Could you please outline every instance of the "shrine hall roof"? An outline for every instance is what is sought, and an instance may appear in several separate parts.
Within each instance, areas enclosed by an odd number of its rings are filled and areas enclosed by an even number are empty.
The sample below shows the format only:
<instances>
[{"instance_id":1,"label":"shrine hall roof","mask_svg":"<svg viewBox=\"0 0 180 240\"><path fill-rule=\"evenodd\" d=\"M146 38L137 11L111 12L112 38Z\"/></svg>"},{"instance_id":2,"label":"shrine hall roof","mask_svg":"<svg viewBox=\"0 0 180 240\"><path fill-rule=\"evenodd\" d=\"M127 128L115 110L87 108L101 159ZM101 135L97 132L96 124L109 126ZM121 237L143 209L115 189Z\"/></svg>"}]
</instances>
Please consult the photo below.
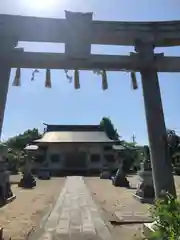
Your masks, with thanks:
<instances>
[{"instance_id":1,"label":"shrine hall roof","mask_svg":"<svg viewBox=\"0 0 180 240\"><path fill-rule=\"evenodd\" d=\"M108 138L108 137L104 131L103 131L99 125L47 125L47 127L46 131L41 139L36 140L35 142L48 143L98 143L113 143L114 141Z\"/></svg>"}]
</instances>

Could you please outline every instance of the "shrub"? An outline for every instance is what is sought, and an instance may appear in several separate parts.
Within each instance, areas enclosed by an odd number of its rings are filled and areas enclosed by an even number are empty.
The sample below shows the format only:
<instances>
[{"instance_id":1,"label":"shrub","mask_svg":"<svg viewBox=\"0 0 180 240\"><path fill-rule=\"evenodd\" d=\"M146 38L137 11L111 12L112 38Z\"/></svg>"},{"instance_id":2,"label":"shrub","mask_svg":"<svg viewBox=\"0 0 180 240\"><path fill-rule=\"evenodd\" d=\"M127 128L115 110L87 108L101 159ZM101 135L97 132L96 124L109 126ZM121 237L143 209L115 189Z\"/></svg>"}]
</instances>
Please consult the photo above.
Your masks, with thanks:
<instances>
[{"instance_id":1,"label":"shrub","mask_svg":"<svg viewBox=\"0 0 180 240\"><path fill-rule=\"evenodd\" d=\"M162 198L156 201L155 205L151 208L151 212L154 219L156 222L157 230L154 235L153 233L151 239L156 240L154 239L163 240L179 240L180 238L180 200L174 197L167 193L165 194L164 194Z\"/></svg>"}]
</instances>

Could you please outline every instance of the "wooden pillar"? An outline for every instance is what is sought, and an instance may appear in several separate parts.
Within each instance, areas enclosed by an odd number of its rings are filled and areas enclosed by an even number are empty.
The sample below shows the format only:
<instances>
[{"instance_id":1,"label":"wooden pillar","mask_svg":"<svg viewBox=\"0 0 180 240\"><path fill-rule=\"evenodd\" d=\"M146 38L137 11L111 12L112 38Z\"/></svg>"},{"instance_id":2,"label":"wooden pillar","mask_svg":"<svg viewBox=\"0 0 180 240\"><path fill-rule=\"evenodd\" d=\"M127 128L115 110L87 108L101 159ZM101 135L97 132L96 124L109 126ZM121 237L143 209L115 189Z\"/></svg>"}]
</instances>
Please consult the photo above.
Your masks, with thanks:
<instances>
[{"instance_id":1,"label":"wooden pillar","mask_svg":"<svg viewBox=\"0 0 180 240\"><path fill-rule=\"evenodd\" d=\"M164 190L175 196L176 196L176 193L174 181L170 156L168 149L166 128L165 123L162 104L157 72L153 66L154 60L154 46L151 44L146 44L138 43L136 46L136 51L137 51L142 62L142 68L141 72L143 93L146 118L148 134L151 159L153 180L154 184L155 192L156 197L159 197L162 190Z\"/></svg>"},{"instance_id":2,"label":"wooden pillar","mask_svg":"<svg viewBox=\"0 0 180 240\"><path fill-rule=\"evenodd\" d=\"M11 70L10 66L1 62L0 63L0 137L1 139L2 129L3 125L4 115L6 104L8 90L10 75Z\"/></svg>"}]
</instances>

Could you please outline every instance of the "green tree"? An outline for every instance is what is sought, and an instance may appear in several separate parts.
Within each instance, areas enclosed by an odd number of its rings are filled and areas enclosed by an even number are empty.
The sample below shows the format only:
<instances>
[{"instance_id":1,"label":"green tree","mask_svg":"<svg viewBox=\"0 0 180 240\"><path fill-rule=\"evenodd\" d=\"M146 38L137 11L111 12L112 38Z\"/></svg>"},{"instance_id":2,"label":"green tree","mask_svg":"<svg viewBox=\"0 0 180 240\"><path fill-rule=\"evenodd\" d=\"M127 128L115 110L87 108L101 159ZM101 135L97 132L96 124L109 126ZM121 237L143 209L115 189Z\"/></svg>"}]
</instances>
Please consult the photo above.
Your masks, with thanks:
<instances>
[{"instance_id":1,"label":"green tree","mask_svg":"<svg viewBox=\"0 0 180 240\"><path fill-rule=\"evenodd\" d=\"M19 163L19 159L17 153L12 150L13 149L8 149L7 157L8 165L8 170L12 172L13 173L18 173Z\"/></svg>"},{"instance_id":2,"label":"green tree","mask_svg":"<svg viewBox=\"0 0 180 240\"><path fill-rule=\"evenodd\" d=\"M171 157L176 153L180 151L179 145L180 143L180 138L176 133L174 130L167 129L167 139L170 152Z\"/></svg>"},{"instance_id":3,"label":"green tree","mask_svg":"<svg viewBox=\"0 0 180 240\"><path fill-rule=\"evenodd\" d=\"M163 193L161 198L156 201L154 206L150 209L152 216L154 219L156 223L156 229L155 231L150 238L152 240L166 239L169 240L179 240L180 236L180 203L179 199L175 198L174 197L167 193Z\"/></svg>"},{"instance_id":4,"label":"green tree","mask_svg":"<svg viewBox=\"0 0 180 240\"><path fill-rule=\"evenodd\" d=\"M103 117L100 123L100 125L104 130L109 138L112 140L119 140L119 135L117 131L118 130L114 128L114 126L111 121L110 118L106 117Z\"/></svg>"},{"instance_id":5,"label":"green tree","mask_svg":"<svg viewBox=\"0 0 180 240\"><path fill-rule=\"evenodd\" d=\"M123 146L125 150L124 150L122 154L123 154L125 160L123 164L124 164L124 167L128 173L130 169L131 169L133 165L136 160L137 156L136 145L136 143L129 142L122 140L120 140L120 137L110 118L106 117L103 117L100 123L100 125L104 130L109 138L112 140L117 141L117 143Z\"/></svg>"},{"instance_id":6,"label":"green tree","mask_svg":"<svg viewBox=\"0 0 180 240\"><path fill-rule=\"evenodd\" d=\"M33 141L38 139L41 138L41 134L39 133L38 129L35 128L31 130L29 129L22 134L20 134L16 136L9 139L8 140L6 143L7 146L13 150L18 150L20 151L24 149L26 145L32 143Z\"/></svg>"},{"instance_id":7,"label":"green tree","mask_svg":"<svg viewBox=\"0 0 180 240\"><path fill-rule=\"evenodd\" d=\"M31 144L34 140L41 138L41 134L39 133L38 129L34 128L33 130L29 129L23 133L13 137L7 140L5 143L8 149L7 157L8 163L8 169L13 172L17 172L20 166L24 164L24 153L25 155L24 149L27 144Z\"/></svg>"}]
</instances>

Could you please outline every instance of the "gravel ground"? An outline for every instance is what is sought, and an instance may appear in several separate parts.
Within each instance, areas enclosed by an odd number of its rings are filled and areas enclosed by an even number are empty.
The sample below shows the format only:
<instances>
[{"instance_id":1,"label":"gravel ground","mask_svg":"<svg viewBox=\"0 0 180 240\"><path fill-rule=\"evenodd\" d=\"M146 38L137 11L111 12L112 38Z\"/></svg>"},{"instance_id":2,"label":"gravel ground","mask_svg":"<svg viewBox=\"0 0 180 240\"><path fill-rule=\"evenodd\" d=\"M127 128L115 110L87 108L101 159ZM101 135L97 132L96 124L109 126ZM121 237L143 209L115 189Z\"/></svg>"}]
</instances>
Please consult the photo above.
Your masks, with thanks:
<instances>
[{"instance_id":1,"label":"gravel ground","mask_svg":"<svg viewBox=\"0 0 180 240\"><path fill-rule=\"evenodd\" d=\"M37 229L42 218L50 209L59 195L61 190L63 187L65 178L53 178L50 180L37 180L37 187L31 190L19 189L16 183L20 180L20 175L11 176L12 188L13 192L16 196L16 199L12 202L0 209L0 226L4 228L5 240L11 236L13 240L25 240L29 234ZM115 212L119 212L123 215L130 212L133 214L140 213L147 215L149 207L149 204L142 204L135 200L132 195L137 190L116 187L112 186L111 180L103 180L98 177L85 178L85 182L99 207L106 221L117 219L115 216ZM110 229L115 240L120 239L124 240L135 239L140 240L141 224L129 224L118 226L113 226L108 223ZM132 176L128 178L134 188L138 183L137 176ZM175 179L178 195L180 194L180 176L176 176Z\"/></svg>"},{"instance_id":2,"label":"gravel ground","mask_svg":"<svg viewBox=\"0 0 180 240\"><path fill-rule=\"evenodd\" d=\"M85 178L85 181L94 198L96 202L103 211L104 213L104 217L108 220L118 220L114 218L116 212L118 212L124 216L128 213L132 213L132 215L136 215L140 213L145 216L149 215L149 209L150 205L146 204L142 204L135 199L134 199L133 195L136 191L136 189L129 189L118 187L113 187L111 180L104 180L97 177L92 178ZM113 225L109 224L113 235L115 240L116 239L128 240L133 239L141 239L141 230L142 224L128 224L112 226ZM128 179L133 187L137 186L138 182L137 176L130 176ZM176 186L178 194L180 193L180 175L175 177Z\"/></svg>"},{"instance_id":3,"label":"gravel ground","mask_svg":"<svg viewBox=\"0 0 180 240\"><path fill-rule=\"evenodd\" d=\"M8 204L0 209L0 226L4 228L4 235L6 240L11 236L13 240L25 240L29 234L35 230L43 216L47 213L48 210L55 201L59 195L62 188L64 184L64 178L53 178L50 180L37 180L37 186L33 189L29 190L18 188L17 184L13 184L12 187L13 192L16 196L16 199L12 202ZM11 176L11 182L18 182L20 178L17 174L16 176Z\"/></svg>"}]
</instances>

